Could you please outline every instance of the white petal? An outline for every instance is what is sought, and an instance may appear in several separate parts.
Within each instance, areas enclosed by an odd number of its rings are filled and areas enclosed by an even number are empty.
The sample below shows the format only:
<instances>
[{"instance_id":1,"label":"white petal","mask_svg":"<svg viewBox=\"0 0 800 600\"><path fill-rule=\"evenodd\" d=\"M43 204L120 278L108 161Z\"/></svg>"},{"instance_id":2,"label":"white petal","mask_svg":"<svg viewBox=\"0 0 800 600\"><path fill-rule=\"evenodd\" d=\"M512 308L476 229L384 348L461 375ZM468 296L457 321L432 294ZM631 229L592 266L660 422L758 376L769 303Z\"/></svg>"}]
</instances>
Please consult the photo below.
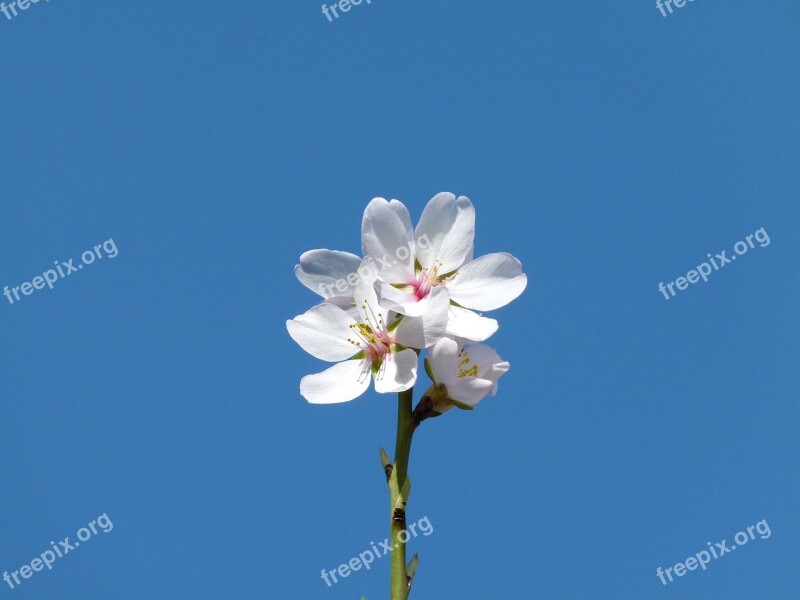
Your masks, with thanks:
<instances>
[{"instance_id":1,"label":"white petal","mask_svg":"<svg viewBox=\"0 0 800 600\"><path fill-rule=\"evenodd\" d=\"M429 351L429 362L435 382L447 385L456 379L458 362L459 344L455 341L446 337L439 340Z\"/></svg>"},{"instance_id":2,"label":"white petal","mask_svg":"<svg viewBox=\"0 0 800 600\"><path fill-rule=\"evenodd\" d=\"M437 260L440 262L440 274L448 273L459 268L472 255L475 229L475 210L467 197L456 198L452 193L441 193L431 199L425 208L416 229L415 253L420 264L425 267L432 267Z\"/></svg>"},{"instance_id":3,"label":"white petal","mask_svg":"<svg viewBox=\"0 0 800 600\"><path fill-rule=\"evenodd\" d=\"M295 273L300 282L314 292L326 298L334 296L351 295L351 286L348 282L348 275L355 273L362 260L357 256L347 252L319 249L306 252L300 257L300 264L295 267Z\"/></svg>"},{"instance_id":4,"label":"white petal","mask_svg":"<svg viewBox=\"0 0 800 600\"><path fill-rule=\"evenodd\" d=\"M401 314L406 314L406 306L417 302L416 298L413 294L410 287L402 289L397 288L390 284L385 282L379 282L377 285L381 305L385 308Z\"/></svg>"},{"instance_id":5,"label":"white petal","mask_svg":"<svg viewBox=\"0 0 800 600\"><path fill-rule=\"evenodd\" d=\"M498 328L498 324L496 320L482 316L470 310L450 305L449 308L449 319L447 325L446 334L455 337L476 342L480 342L487 339L496 332Z\"/></svg>"},{"instance_id":6,"label":"white petal","mask_svg":"<svg viewBox=\"0 0 800 600\"><path fill-rule=\"evenodd\" d=\"M380 278L386 281L398 283L403 283L413 280L414 274L414 263L413 248L409 248L409 233L406 228L411 222L404 223L404 219L399 216L397 207L391 207L385 199L375 198L369 204L365 210L362 222L362 247L365 258L369 257L374 260Z\"/></svg>"},{"instance_id":7,"label":"white petal","mask_svg":"<svg viewBox=\"0 0 800 600\"><path fill-rule=\"evenodd\" d=\"M414 235L414 230L409 212L406 206L401 202L393 198L389 203L389 208L393 210L399 217L406 231L406 240L409 248L413 249Z\"/></svg>"},{"instance_id":8,"label":"white petal","mask_svg":"<svg viewBox=\"0 0 800 600\"><path fill-rule=\"evenodd\" d=\"M365 259L359 272L364 273L364 277L360 280L353 290L355 306L358 313L357 321L365 323L370 323L373 327L378 324L375 322L382 318L387 323L388 309L384 310L381 305L380 298L376 290L376 281L374 277L374 272L362 268L369 262Z\"/></svg>"},{"instance_id":9,"label":"white petal","mask_svg":"<svg viewBox=\"0 0 800 600\"><path fill-rule=\"evenodd\" d=\"M415 384L417 376L418 357L415 351L410 349L406 349L397 353L393 353L386 356L375 378L375 388L378 393L390 393L404 391L411 388Z\"/></svg>"},{"instance_id":10,"label":"white petal","mask_svg":"<svg viewBox=\"0 0 800 600\"><path fill-rule=\"evenodd\" d=\"M485 379L495 380L508 371L510 365L500 357L494 349L484 344L480 344L466 347L465 349L472 363L478 364L478 376Z\"/></svg>"},{"instance_id":11,"label":"white petal","mask_svg":"<svg viewBox=\"0 0 800 600\"><path fill-rule=\"evenodd\" d=\"M346 312L353 320L357 321L360 317L359 313L355 305L353 297L341 296L336 296L325 299L324 303L334 304Z\"/></svg>"},{"instance_id":12,"label":"white petal","mask_svg":"<svg viewBox=\"0 0 800 600\"><path fill-rule=\"evenodd\" d=\"M461 267L458 272L447 284L453 300L465 307L480 310L492 310L508 304L522 293L527 283L527 277L522 272L522 266L519 260L507 253L496 253L481 257Z\"/></svg>"},{"instance_id":13,"label":"white petal","mask_svg":"<svg viewBox=\"0 0 800 600\"><path fill-rule=\"evenodd\" d=\"M468 405L473 406L485 397L492 390L493 382L475 377L462 377L457 379L451 384L447 385L448 396L453 399Z\"/></svg>"},{"instance_id":14,"label":"white petal","mask_svg":"<svg viewBox=\"0 0 800 600\"><path fill-rule=\"evenodd\" d=\"M429 294L420 300L416 295L411 287L400 289L386 282L379 282L377 285L380 293L381 305L388 309L398 313L414 317L423 316L432 310L441 310L441 296L447 295L449 304L449 295L446 290L446 286L440 286L433 288Z\"/></svg>"},{"instance_id":15,"label":"white petal","mask_svg":"<svg viewBox=\"0 0 800 600\"><path fill-rule=\"evenodd\" d=\"M483 344L470 346L465 349L470 357L470 360L478 366L478 377L484 379L491 381L493 385L490 395L495 395L497 390L497 382L501 376L509 370L510 366L508 362L502 360L495 350L488 346Z\"/></svg>"},{"instance_id":16,"label":"white petal","mask_svg":"<svg viewBox=\"0 0 800 600\"><path fill-rule=\"evenodd\" d=\"M303 377L300 384L300 394L309 402L315 404L329 404L349 401L359 396L368 388L370 379L369 364L366 360L346 360L331 367L320 373Z\"/></svg>"},{"instance_id":17,"label":"white petal","mask_svg":"<svg viewBox=\"0 0 800 600\"><path fill-rule=\"evenodd\" d=\"M449 296L445 287L441 286L433 289L429 295L427 309L424 315L419 317L403 317L395 332L395 341L404 346L420 349L428 347L437 342L444 334L448 324L449 306Z\"/></svg>"},{"instance_id":18,"label":"white petal","mask_svg":"<svg viewBox=\"0 0 800 600\"><path fill-rule=\"evenodd\" d=\"M323 302L286 323L289 334L304 350L319 359L332 362L346 359L355 355L359 350L347 341L351 334L350 325L356 322L346 312L331 302Z\"/></svg>"}]
</instances>

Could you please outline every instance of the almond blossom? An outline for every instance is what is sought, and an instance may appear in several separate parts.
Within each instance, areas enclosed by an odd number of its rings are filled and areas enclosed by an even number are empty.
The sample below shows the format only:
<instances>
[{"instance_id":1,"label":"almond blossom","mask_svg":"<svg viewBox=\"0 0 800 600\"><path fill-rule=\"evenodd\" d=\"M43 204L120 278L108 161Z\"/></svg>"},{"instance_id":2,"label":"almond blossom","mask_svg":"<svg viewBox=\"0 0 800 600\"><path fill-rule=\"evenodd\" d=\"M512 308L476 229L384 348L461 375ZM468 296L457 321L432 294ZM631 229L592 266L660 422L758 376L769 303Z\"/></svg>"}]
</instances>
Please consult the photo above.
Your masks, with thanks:
<instances>
[{"instance_id":1,"label":"almond blossom","mask_svg":"<svg viewBox=\"0 0 800 600\"><path fill-rule=\"evenodd\" d=\"M451 338L443 338L430 349L428 361L429 373L434 382L434 388L426 394L433 397L435 411L442 413L454 405L462 408L471 409L487 395L495 396L497 389L497 380L507 372L510 366L508 362L502 360L494 349L482 344L464 347Z\"/></svg>"},{"instance_id":2,"label":"almond blossom","mask_svg":"<svg viewBox=\"0 0 800 600\"><path fill-rule=\"evenodd\" d=\"M424 323L417 319L402 316L382 308L372 279L363 279L354 288L355 306L349 309L336 302L326 301L287 322L287 329L291 337L305 350L317 358L337 364L320 373L303 377L300 386L301 395L312 404L324 404L346 402L363 394L369 386L370 378L374 379L376 391L380 393L402 392L409 389L415 384L417 376L417 351L433 344L443 335L447 318L431 319Z\"/></svg>"},{"instance_id":3,"label":"almond blossom","mask_svg":"<svg viewBox=\"0 0 800 600\"><path fill-rule=\"evenodd\" d=\"M502 307L520 295L527 285L527 279L518 260L507 253L488 254L473 261L473 245L475 229L475 212L470 199L440 192L426 205L415 231L406 207L397 200L373 199L367 207L362 222L362 249L365 257L400 256L399 249L405 246L414 250L404 259L399 258L379 272L379 289L384 306L398 313L423 319L441 319L432 308L442 306L441 297L446 298L448 317L447 334L475 342L485 340L498 329L497 322L470 310L487 311ZM423 237L426 243L418 243Z\"/></svg>"},{"instance_id":4,"label":"almond blossom","mask_svg":"<svg viewBox=\"0 0 800 600\"><path fill-rule=\"evenodd\" d=\"M398 200L373 199L364 212L361 230L363 259L348 252L319 249L304 253L295 269L296 277L324 301L286 323L290 336L305 350L320 360L336 363L322 372L302 377L299 393L311 404L330 404L350 401L366 392L372 379L377 393L397 393L397 435L393 459L381 448L380 455L389 490L392 551L391 600L407 600L418 561L416 555L406 563L405 513L411 490L408 468L413 434L423 421L457 407L470 410L486 396L496 394L498 380L510 367L492 348L483 344L464 346L465 341L482 342L498 329L497 322L476 312L497 309L519 296L528 284L520 262L508 253L496 253L474 259L475 210L468 198L442 192L428 203L415 230L407 208ZM425 368L433 383L413 407L419 353L428 348Z\"/></svg>"}]
</instances>

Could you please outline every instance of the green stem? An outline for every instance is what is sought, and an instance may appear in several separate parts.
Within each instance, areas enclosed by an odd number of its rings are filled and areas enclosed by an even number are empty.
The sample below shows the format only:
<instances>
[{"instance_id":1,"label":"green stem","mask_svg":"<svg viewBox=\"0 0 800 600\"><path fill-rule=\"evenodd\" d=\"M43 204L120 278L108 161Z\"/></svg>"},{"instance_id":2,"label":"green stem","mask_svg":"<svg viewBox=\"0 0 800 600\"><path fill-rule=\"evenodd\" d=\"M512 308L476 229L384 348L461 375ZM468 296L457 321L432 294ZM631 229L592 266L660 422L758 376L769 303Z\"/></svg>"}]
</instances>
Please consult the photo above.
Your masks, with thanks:
<instances>
[{"instance_id":1,"label":"green stem","mask_svg":"<svg viewBox=\"0 0 800 600\"><path fill-rule=\"evenodd\" d=\"M412 415L413 389L398 393L398 415L395 460L389 484L391 503L391 538L393 546L391 570L391 600L407 600L409 587L406 566L406 545L401 537L409 537L402 534L406 527L405 512L408 492L401 494L406 484L409 458L413 434L416 428L416 423Z\"/></svg>"}]
</instances>

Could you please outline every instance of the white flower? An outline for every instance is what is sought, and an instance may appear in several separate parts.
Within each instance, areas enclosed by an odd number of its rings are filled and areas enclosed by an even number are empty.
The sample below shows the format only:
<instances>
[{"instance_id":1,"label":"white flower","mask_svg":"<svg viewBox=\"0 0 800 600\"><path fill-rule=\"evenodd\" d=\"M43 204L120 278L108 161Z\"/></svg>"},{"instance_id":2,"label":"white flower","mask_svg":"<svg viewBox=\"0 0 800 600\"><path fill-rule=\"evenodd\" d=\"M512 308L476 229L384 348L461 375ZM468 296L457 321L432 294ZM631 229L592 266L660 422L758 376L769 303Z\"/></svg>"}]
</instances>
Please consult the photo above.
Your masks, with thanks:
<instances>
[{"instance_id":1,"label":"white flower","mask_svg":"<svg viewBox=\"0 0 800 600\"><path fill-rule=\"evenodd\" d=\"M292 338L305 350L319 359L339 363L322 372L302 378L300 388L301 393L310 403L323 404L349 401L361 395L369 387L370 375L375 381L375 390L380 393L401 392L415 385L417 374L417 353L413 348L422 349L432 344L443 335L447 320L424 323L417 319L400 316L382 309L372 279L359 281L354 289L355 307L348 310L331 301L323 302L301 315L287 322L287 329Z\"/></svg>"},{"instance_id":2,"label":"white flower","mask_svg":"<svg viewBox=\"0 0 800 600\"><path fill-rule=\"evenodd\" d=\"M439 395L444 396L462 408L472 408L487 395L495 395L497 390L497 381L510 367L509 363L502 360L493 348L482 344L462 348L457 342L449 338L442 338L431 348L428 360L430 374ZM452 406L439 403L436 407L437 412L442 412Z\"/></svg>"},{"instance_id":3,"label":"white flower","mask_svg":"<svg viewBox=\"0 0 800 600\"><path fill-rule=\"evenodd\" d=\"M389 309L413 317L440 319L434 309L441 310L441 298L445 298L448 314L447 334L473 341L484 341L497 330L497 322L469 310L491 310L503 306L519 296L526 287L527 279L518 260L507 253L490 254L473 261L473 246L475 227L475 211L469 199L448 193L439 193L427 205L414 232L407 208L397 200L373 199L365 211L362 223L362 248L365 258L378 261L379 288L382 304ZM404 247L412 252L403 252Z\"/></svg>"}]
</instances>

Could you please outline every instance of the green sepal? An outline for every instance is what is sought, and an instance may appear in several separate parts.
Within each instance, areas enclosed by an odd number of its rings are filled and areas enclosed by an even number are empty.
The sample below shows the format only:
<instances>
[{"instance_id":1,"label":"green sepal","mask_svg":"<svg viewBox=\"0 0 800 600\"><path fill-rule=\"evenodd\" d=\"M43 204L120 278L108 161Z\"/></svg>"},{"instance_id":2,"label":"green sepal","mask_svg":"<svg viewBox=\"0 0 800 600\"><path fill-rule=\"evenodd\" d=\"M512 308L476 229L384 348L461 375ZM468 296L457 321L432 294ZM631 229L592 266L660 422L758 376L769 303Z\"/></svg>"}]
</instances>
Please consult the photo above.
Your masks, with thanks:
<instances>
[{"instance_id":1,"label":"green sepal","mask_svg":"<svg viewBox=\"0 0 800 600\"><path fill-rule=\"evenodd\" d=\"M384 469L388 466L392 464L387 452L382 448L379 449L380 453L380 457L382 465Z\"/></svg>"},{"instance_id":2,"label":"green sepal","mask_svg":"<svg viewBox=\"0 0 800 600\"><path fill-rule=\"evenodd\" d=\"M452 399L451 397L450 400L457 408L464 410L474 410L475 408L474 406L468 405Z\"/></svg>"},{"instance_id":3,"label":"green sepal","mask_svg":"<svg viewBox=\"0 0 800 600\"><path fill-rule=\"evenodd\" d=\"M415 575L419 562L419 557L416 552L406 566L406 571L408 579L414 579Z\"/></svg>"},{"instance_id":4,"label":"green sepal","mask_svg":"<svg viewBox=\"0 0 800 600\"><path fill-rule=\"evenodd\" d=\"M400 322L402 321L403 315L399 315L391 324L387 326L387 331L390 333L394 332L399 326Z\"/></svg>"}]
</instances>

